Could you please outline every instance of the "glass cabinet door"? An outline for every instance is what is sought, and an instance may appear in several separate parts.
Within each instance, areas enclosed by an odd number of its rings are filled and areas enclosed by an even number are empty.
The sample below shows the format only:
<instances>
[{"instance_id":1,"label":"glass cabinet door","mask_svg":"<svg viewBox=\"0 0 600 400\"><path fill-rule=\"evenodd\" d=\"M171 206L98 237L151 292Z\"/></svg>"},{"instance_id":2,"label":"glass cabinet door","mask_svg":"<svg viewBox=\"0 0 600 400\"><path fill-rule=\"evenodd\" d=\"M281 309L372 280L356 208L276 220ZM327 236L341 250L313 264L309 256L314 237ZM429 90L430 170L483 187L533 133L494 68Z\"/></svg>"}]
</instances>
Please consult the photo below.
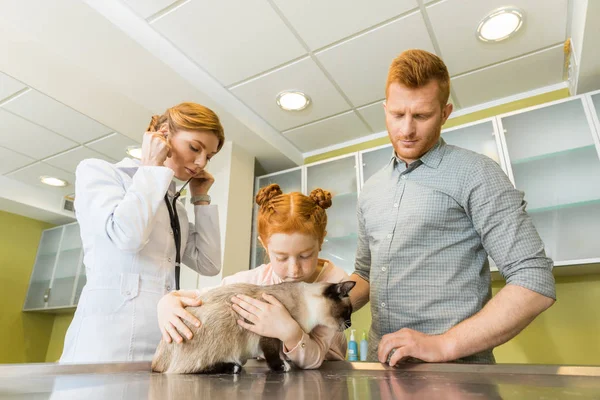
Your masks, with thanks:
<instances>
[{"instance_id":1,"label":"glass cabinet door","mask_svg":"<svg viewBox=\"0 0 600 400\"><path fill-rule=\"evenodd\" d=\"M332 206L326 210L328 218L327 233L320 256L329 260L349 273L353 272L357 240L357 221L356 212L358 195L357 172L357 155L353 155L339 159L308 166L306 167L307 194L317 187L332 192Z\"/></svg>"},{"instance_id":2,"label":"glass cabinet door","mask_svg":"<svg viewBox=\"0 0 600 400\"><path fill-rule=\"evenodd\" d=\"M569 264L573 261L600 257L600 248L596 239L600 236L600 167L599 150L596 146L591 121L581 97L517 114L500 117L510 168L516 187L524 192L528 211L545 245L546 252L558 264Z\"/></svg>"},{"instance_id":3,"label":"glass cabinet door","mask_svg":"<svg viewBox=\"0 0 600 400\"><path fill-rule=\"evenodd\" d=\"M391 159L394 153L392 145L391 144L384 147L374 150L365 151L361 153L362 181L362 185L372 176L377 172L383 168Z\"/></svg>"},{"instance_id":4,"label":"glass cabinet door","mask_svg":"<svg viewBox=\"0 0 600 400\"><path fill-rule=\"evenodd\" d=\"M301 167L296 169L276 174L264 176L257 179L257 184L255 188L255 196L261 188L262 188L275 183L279 185L283 193L296 192L302 192L302 171ZM257 239L257 220L258 206L254 201L254 206L252 230L253 234L252 241L252 251L251 268L255 268L263 264L268 262L268 258L264 249Z\"/></svg>"},{"instance_id":5,"label":"glass cabinet door","mask_svg":"<svg viewBox=\"0 0 600 400\"><path fill-rule=\"evenodd\" d=\"M64 231L59 250L56 267L53 278L48 307L62 307L71 306L75 287L75 282L79 268L82 262L82 246L79 228L79 224L73 223L63 227Z\"/></svg>"},{"instance_id":6,"label":"glass cabinet door","mask_svg":"<svg viewBox=\"0 0 600 400\"><path fill-rule=\"evenodd\" d=\"M487 156L502 166L499 148L499 144L496 139L496 134L493 123L490 119L486 121L465 127L452 128L442 131L442 137L447 144L452 145L476 152Z\"/></svg>"},{"instance_id":7,"label":"glass cabinet door","mask_svg":"<svg viewBox=\"0 0 600 400\"><path fill-rule=\"evenodd\" d=\"M53 271L57 260L57 256L63 230L62 226L43 231L33 269L28 292L24 307L25 310L45 308L47 303Z\"/></svg>"}]
</instances>

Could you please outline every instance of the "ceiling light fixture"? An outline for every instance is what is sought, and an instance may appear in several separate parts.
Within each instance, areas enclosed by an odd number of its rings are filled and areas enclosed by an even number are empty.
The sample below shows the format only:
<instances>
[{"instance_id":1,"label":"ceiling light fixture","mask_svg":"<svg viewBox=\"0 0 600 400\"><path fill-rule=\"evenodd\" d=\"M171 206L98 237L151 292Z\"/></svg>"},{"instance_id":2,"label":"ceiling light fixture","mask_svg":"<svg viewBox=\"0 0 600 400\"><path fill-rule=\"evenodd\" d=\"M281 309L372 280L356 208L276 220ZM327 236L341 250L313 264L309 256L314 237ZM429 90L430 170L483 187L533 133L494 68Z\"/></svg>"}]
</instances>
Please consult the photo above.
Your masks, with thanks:
<instances>
[{"instance_id":1,"label":"ceiling light fixture","mask_svg":"<svg viewBox=\"0 0 600 400\"><path fill-rule=\"evenodd\" d=\"M278 106L284 110L289 111L299 111L305 109L310 103L310 99L307 95L302 92L298 91L283 91L277 95L276 99Z\"/></svg>"},{"instance_id":2,"label":"ceiling light fixture","mask_svg":"<svg viewBox=\"0 0 600 400\"><path fill-rule=\"evenodd\" d=\"M142 150L140 146L134 146L128 146L126 149L126 153L132 157L141 160L142 154Z\"/></svg>"},{"instance_id":3,"label":"ceiling light fixture","mask_svg":"<svg viewBox=\"0 0 600 400\"><path fill-rule=\"evenodd\" d=\"M57 178L49 176L40 176L40 181L45 184L48 185L58 187L64 187L68 185L68 182L64 180Z\"/></svg>"},{"instance_id":4,"label":"ceiling light fixture","mask_svg":"<svg viewBox=\"0 0 600 400\"><path fill-rule=\"evenodd\" d=\"M500 42L512 36L522 27L524 20L524 14L522 10L512 7L502 7L491 12L479 23L476 34L479 39L485 42Z\"/></svg>"}]
</instances>

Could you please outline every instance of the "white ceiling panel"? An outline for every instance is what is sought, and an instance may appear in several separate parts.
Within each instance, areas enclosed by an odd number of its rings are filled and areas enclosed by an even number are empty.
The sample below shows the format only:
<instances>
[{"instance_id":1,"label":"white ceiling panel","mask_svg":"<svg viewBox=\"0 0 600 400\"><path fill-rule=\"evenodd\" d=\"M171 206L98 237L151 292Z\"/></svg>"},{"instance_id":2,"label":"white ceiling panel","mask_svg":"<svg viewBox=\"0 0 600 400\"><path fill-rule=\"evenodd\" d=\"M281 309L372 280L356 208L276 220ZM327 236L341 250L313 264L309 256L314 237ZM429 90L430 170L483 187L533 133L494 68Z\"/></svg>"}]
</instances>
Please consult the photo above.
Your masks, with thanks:
<instances>
[{"instance_id":1,"label":"white ceiling panel","mask_svg":"<svg viewBox=\"0 0 600 400\"><path fill-rule=\"evenodd\" d=\"M37 159L41 159L67 150L76 146L76 143L48 130L0 108L0 125L3 129L0 133L0 145L6 148Z\"/></svg>"},{"instance_id":2,"label":"white ceiling panel","mask_svg":"<svg viewBox=\"0 0 600 400\"><path fill-rule=\"evenodd\" d=\"M381 101L371 105L360 108L357 110L370 126L373 130L373 132L384 132L387 130L385 122L385 114L383 104L384 99Z\"/></svg>"},{"instance_id":3,"label":"white ceiling panel","mask_svg":"<svg viewBox=\"0 0 600 400\"><path fill-rule=\"evenodd\" d=\"M136 142L128 137L118 133L115 133L111 135L88 144L86 146L108 157L117 161L121 161L124 157L129 157L126 153L127 146L138 145L142 142Z\"/></svg>"},{"instance_id":4,"label":"white ceiling panel","mask_svg":"<svg viewBox=\"0 0 600 400\"><path fill-rule=\"evenodd\" d=\"M195 0L187 3L154 22L153 26L214 77L226 86L253 76L299 57L307 53L266 0L247 0L243 1L225 0L218 1L204 0Z\"/></svg>"},{"instance_id":5,"label":"white ceiling panel","mask_svg":"<svg viewBox=\"0 0 600 400\"><path fill-rule=\"evenodd\" d=\"M564 55L562 44L553 48L526 56L509 62L497 65L452 79L452 85L455 93L462 107L468 107L509 96L562 82L563 78Z\"/></svg>"},{"instance_id":6,"label":"white ceiling panel","mask_svg":"<svg viewBox=\"0 0 600 400\"><path fill-rule=\"evenodd\" d=\"M346 102L322 71L311 58L307 58L230 89L233 93L245 103L279 130L285 130L342 112L350 109L350 105ZM298 90L303 92L311 98L311 104L304 110L294 112L282 110L276 103L276 95L284 90Z\"/></svg>"},{"instance_id":7,"label":"white ceiling panel","mask_svg":"<svg viewBox=\"0 0 600 400\"><path fill-rule=\"evenodd\" d=\"M302 151L305 152L333 145L342 142L358 138L372 133L365 125L355 113L352 111L328 119L284 132L284 135Z\"/></svg>"},{"instance_id":8,"label":"white ceiling panel","mask_svg":"<svg viewBox=\"0 0 600 400\"><path fill-rule=\"evenodd\" d=\"M64 194L70 194L75 192L75 175L49 165L42 162L38 162L14 172L5 175L11 179L15 179L24 183ZM41 183L40 178L42 176L50 176L68 181L67 187L54 187Z\"/></svg>"},{"instance_id":9,"label":"white ceiling panel","mask_svg":"<svg viewBox=\"0 0 600 400\"><path fill-rule=\"evenodd\" d=\"M124 0L135 12L144 18L147 18L166 8L176 1L174 0Z\"/></svg>"},{"instance_id":10,"label":"white ceiling panel","mask_svg":"<svg viewBox=\"0 0 600 400\"><path fill-rule=\"evenodd\" d=\"M45 127L70 139L79 143L84 143L109 134L112 130L105 126L51 98L34 90L31 90L26 93L14 99L3 105L3 107L24 118L37 124Z\"/></svg>"},{"instance_id":11,"label":"white ceiling panel","mask_svg":"<svg viewBox=\"0 0 600 400\"><path fill-rule=\"evenodd\" d=\"M318 53L317 57L355 106L359 106L374 102L385 95L385 84L389 67L394 58L406 49L417 48L435 52L420 12L416 12L400 19Z\"/></svg>"},{"instance_id":12,"label":"white ceiling panel","mask_svg":"<svg viewBox=\"0 0 600 400\"><path fill-rule=\"evenodd\" d=\"M346 0L301 0L297 1L281 0L273 0L277 6L310 48L314 50L349 36L418 7L416 0L356 0L350 3Z\"/></svg>"},{"instance_id":13,"label":"white ceiling panel","mask_svg":"<svg viewBox=\"0 0 600 400\"><path fill-rule=\"evenodd\" d=\"M498 43L486 43L477 39L476 30L479 23L488 13L497 8L508 4L502 0L447 0L432 5L427 8L427 13L429 17L444 60L451 75L455 75L521 55L544 47L563 42L566 38L567 12L567 0L517 0L509 4L524 10L524 24L518 33L513 37Z\"/></svg>"},{"instance_id":14,"label":"white ceiling panel","mask_svg":"<svg viewBox=\"0 0 600 400\"><path fill-rule=\"evenodd\" d=\"M12 95L20 90L24 89L27 86L20 82L0 72L0 101L1 101Z\"/></svg>"},{"instance_id":15,"label":"white ceiling panel","mask_svg":"<svg viewBox=\"0 0 600 400\"><path fill-rule=\"evenodd\" d=\"M79 147L58 155L44 160L44 162L53 166L59 168L68 172L75 173L76 167L82 160L92 158L101 159L113 163L117 161L103 154L97 152L84 146Z\"/></svg>"},{"instance_id":16,"label":"white ceiling panel","mask_svg":"<svg viewBox=\"0 0 600 400\"><path fill-rule=\"evenodd\" d=\"M27 165L35 162L36 160L17 153L15 151L0 147L0 175L18 169Z\"/></svg>"}]
</instances>

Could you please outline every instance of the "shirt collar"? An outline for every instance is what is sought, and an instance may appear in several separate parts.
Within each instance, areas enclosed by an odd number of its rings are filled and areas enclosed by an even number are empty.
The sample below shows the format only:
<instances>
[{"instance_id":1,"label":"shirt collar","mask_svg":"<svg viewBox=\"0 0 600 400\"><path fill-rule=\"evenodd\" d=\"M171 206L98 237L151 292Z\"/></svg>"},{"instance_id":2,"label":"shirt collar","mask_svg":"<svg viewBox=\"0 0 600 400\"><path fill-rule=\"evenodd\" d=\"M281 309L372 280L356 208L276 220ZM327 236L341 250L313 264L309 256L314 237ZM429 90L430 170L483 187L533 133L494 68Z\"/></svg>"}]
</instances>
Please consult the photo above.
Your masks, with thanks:
<instances>
[{"instance_id":1,"label":"shirt collar","mask_svg":"<svg viewBox=\"0 0 600 400\"><path fill-rule=\"evenodd\" d=\"M437 143L426 153L418 160L414 162L420 161L424 164L432 168L437 168L441 162L447 145L445 141L440 137ZM400 162L405 166L405 162L398 157L394 150L392 153L391 159L393 162L393 167L396 167ZM407 167L410 168L410 165Z\"/></svg>"},{"instance_id":2,"label":"shirt collar","mask_svg":"<svg viewBox=\"0 0 600 400\"><path fill-rule=\"evenodd\" d=\"M124 159L115 164L116 168L122 170L126 173L132 177L140 166L140 160L126 157Z\"/></svg>"},{"instance_id":3,"label":"shirt collar","mask_svg":"<svg viewBox=\"0 0 600 400\"><path fill-rule=\"evenodd\" d=\"M125 173L131 177L135 174L141 165L141 161L137 159L125 157L124 159L119 162L115 164L117 169L121 170ZM171 197L175 195L176 189L176 182L172 180L170 184L168 189L168 193Z\"/></svg>"}]
</instances>

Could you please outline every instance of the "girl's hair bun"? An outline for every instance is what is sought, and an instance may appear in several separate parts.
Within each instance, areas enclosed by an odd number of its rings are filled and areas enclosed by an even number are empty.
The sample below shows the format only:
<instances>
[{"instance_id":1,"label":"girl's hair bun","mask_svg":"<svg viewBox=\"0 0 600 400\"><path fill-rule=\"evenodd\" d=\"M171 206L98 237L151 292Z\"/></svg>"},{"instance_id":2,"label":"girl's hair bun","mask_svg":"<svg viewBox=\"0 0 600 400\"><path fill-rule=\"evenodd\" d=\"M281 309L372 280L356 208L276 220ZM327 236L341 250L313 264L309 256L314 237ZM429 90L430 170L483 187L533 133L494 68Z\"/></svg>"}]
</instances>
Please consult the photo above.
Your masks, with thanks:
<instances>
[{"instance_id":1,"label":"girl's hair bun","mask_svg":"<svg viewBox=\"0 0 600 400\"><path fill-rule=\"evenodd\" d=\"M278 184L271 184L267 186L260 189L255 198L256 203L261 207L267 204L274 198L284 193L282 191Z\"/></svg>"},{"instance_id":2,"label":"girl's hair bun","mask_svg":"<svg viewBox=\"0 0 600 400\"><path fill-rule=\"evenodd\" d=\"M329 208L332 204L332 196L330 192L320 188L316 188L310 193L309 197L321 208L325 209Z\"/></svg>"}]
</instances>

